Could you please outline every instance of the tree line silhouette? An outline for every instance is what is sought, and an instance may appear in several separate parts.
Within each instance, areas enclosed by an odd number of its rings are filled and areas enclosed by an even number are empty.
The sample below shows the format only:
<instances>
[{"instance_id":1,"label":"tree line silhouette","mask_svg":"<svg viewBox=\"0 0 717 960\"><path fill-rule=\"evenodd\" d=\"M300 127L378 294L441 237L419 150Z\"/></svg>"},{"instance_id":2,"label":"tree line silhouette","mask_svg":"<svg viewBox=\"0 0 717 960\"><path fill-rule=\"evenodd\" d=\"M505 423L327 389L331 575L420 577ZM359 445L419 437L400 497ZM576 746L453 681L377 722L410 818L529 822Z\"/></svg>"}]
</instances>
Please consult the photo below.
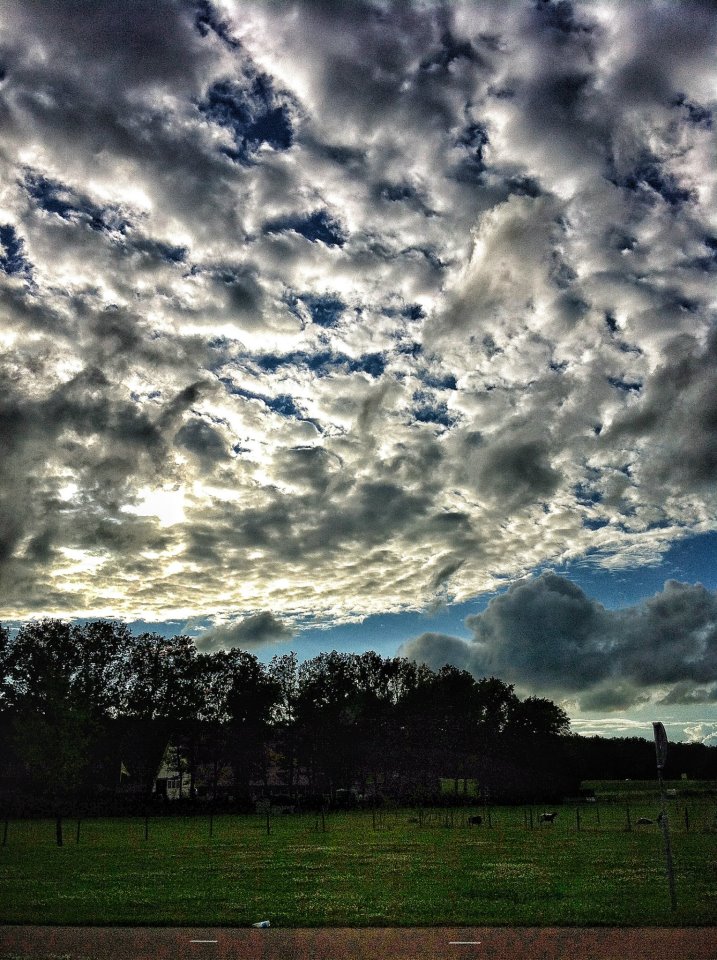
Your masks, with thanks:
<instances>
[{"instance_id":1,"label":"tree line silhouette","mask_svg":"<svg viewBox=\"0 0 717 960\"><path fill-rule=\"evenodd\" d=\"M654 777L654 753L649 742L635 738L620 741L572 736L567 714L548 698L519 698L511 685L493 677L479 679L449 664L437 671L403 658L385 658L376 653L324 653L300 663L295 652L276 656L266 666L245 649L199 651L191 637L133 633L122 623L105 619L74 625L53 618L26 622L14 636L0 625L0 804L6 816L145 809L152 797L159 764L169 743L176 753L175 765L188 781L183 804L212 803L245 810L269 787L269 771L288 796L300 802L333 802L348 788L376 803L388 798L400 803L477 801L476 795L462 796L458 784L477 783L481 799L514 802L554 800L577 793L581 778ZM675 744L669 762L676 776L715 777L717 749L698 744ZM439 783L455 779L456 791L441 794Z\"/></svg>"}]
</instances>

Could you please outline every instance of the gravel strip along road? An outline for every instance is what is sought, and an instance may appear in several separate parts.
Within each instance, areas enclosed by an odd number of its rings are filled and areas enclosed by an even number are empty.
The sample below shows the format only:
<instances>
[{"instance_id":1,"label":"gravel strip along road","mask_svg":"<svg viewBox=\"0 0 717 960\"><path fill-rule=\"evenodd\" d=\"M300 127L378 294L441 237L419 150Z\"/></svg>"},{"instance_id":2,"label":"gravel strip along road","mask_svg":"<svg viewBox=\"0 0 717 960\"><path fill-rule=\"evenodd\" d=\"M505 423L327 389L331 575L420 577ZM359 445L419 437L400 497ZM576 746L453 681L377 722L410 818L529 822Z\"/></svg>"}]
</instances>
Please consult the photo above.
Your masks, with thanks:
<instances>
[{"instance_id":1,"label":"gravel strip along road","mask_svg":"<svg viewBox=\"0 0 717 960\"><path fill-rule=\"evenodd\" d=\"M499 960L717 960L717 928L429 928L349 929L141 928L0 926L0 957L17 956L37 958L60 957L75 960L185 960L384 960L442 960L446 958L482 958Z\"/></svg>"}]
</instances>

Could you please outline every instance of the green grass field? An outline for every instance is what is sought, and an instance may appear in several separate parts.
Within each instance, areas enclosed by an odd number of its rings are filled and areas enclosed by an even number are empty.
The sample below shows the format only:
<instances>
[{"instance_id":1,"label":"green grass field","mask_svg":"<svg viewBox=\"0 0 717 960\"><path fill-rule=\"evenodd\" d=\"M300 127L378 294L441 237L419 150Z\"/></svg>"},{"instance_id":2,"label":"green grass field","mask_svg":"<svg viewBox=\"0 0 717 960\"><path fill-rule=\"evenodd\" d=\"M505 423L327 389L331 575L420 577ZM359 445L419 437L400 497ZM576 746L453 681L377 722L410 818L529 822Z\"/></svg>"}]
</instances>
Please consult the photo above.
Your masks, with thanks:
<instances>
[{"instance_id":1,"label":"green grass field","mask_svg":"<svg viewBox=\"0 0 717 960\"><path fill-rule=\"evenodd\" d=\"M54 821L11 821L6 846L0 848L0 920L7 923L197 925L246 925L265 918L277 926L481 925L486 924L590 925L717 924L717 838L713 798L688 803L689 832L681 800L669 804L679 911L670 913L659 827L636 827L637 817L658 812L654 803L632 805L629 832L623 803L581 805L579 831L575 807L561 806L556 824L538 826L536 807L531 830L528 808L492 807L488 827L485 809L453 811L453 826L442 811L424 811L418 824L415 811L398 810L377 815L364 811L328 815L324 833L313 814L272 817L270 836L262 816L215 816L210 839L208 816L150 819L148 840L144 839L144 820L83 820L78 845L75 821L65 821L65 845L55 846ZM464 816L477 811L485 817L482 826L467 827Z\"/></svg>"}]
</instances>

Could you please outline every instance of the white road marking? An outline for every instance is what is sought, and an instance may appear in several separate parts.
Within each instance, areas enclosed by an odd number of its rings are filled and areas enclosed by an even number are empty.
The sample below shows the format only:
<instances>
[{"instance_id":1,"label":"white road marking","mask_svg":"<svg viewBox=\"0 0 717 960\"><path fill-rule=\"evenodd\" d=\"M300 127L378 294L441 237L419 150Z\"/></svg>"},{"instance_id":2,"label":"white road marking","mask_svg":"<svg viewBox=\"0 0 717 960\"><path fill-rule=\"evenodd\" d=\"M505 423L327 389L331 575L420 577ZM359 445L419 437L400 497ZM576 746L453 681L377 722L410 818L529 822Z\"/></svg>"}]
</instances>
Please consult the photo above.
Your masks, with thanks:
<instances>
[{"instance_id":1,"label":"white road marking","mask_svg":"<svg viewBox=\"0 0 717 960\"><path fill-rule=\"evenodd\" d=\"M450 941L448 945L477 945L481 944L481 941Z\"/></svg>"},{"instance_id":2,"label":"white road marking","mask_svg":"<svg viewBox=\"0 0 717 960\"><path fill-rule=\"evenodd\" d=\"M188 942L193 943L216 943L219 941L215 940L191 940Z\"/></svg>"}]
</instances>

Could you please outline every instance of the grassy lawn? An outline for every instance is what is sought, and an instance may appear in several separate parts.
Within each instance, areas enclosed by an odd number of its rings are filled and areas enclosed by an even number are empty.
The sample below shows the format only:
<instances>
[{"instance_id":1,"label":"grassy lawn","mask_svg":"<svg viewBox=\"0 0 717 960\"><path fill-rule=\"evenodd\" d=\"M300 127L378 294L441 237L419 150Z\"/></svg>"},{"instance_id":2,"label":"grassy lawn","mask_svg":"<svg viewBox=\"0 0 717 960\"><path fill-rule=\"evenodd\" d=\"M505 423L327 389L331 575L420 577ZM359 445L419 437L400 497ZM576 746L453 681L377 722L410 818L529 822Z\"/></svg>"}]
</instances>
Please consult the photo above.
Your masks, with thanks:
<instances>
[{"instance_id":1,"label":"grassy lawn","mask_svg":"<svg viewBox=\"0 0 717 960\"><path fill-rule=\"evenodd\" d=\"M85 820L77 845L74 821L65 822L65 846L56 847L52 821L10 822L6 847L0 847L0 920L7 923L198 925L245 925L267 918L276 926L480 925L485 924L594 925L717 924L717 834L714 830L715 801L695 799L689 802L690 830L686 831L683 802L670 807L679 909L671 915L658 826L636 827L637 817L656 814L655 804L632 804L632 831L626 831L626 812L623 803L582 805L578 831L575 807L560 807L556 824L531 827L526 808L492 808L490 826L466 827L466 811L453 811L453 827L442 812L423 812L422 823L412 822L416 811L385 812L374 822L370 811L328 815L324 833L310 814L273 817L270 836L261 816L216 817L210 839L207 816L150 819L148 840L144 840L144 820Z\"/></svg>"}]
</instances>

